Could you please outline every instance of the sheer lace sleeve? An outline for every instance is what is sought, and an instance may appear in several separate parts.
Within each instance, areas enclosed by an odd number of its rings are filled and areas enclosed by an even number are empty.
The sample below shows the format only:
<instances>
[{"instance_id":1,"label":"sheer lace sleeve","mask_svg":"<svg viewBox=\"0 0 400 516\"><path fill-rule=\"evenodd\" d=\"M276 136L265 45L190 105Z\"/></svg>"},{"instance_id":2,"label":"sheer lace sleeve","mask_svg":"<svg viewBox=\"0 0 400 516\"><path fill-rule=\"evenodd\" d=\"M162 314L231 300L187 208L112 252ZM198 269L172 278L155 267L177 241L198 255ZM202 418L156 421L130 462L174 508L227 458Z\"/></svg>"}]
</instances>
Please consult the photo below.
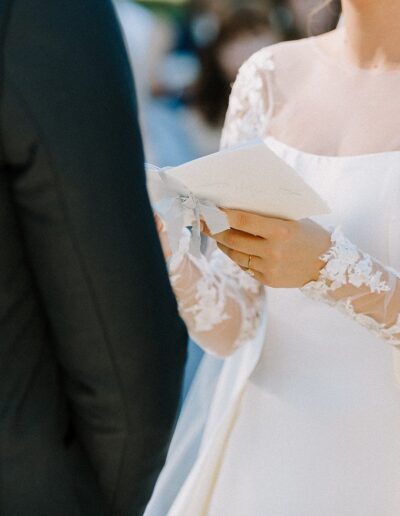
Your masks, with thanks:
<instances>
[{"instance_id":1,"label":"sheer lace sleeve","mask_svg":"<svg viewBox=\"0 0 400 516\"><path fill-rule=\"evenodd\" d=\"M240 69L236 80L233 86L220 147L225 148L265 136L273 108L272 89L270 84L271 76L270 72L275 68L270 49L266 48L254 54Z\"/></svg>"},{"instance_id":2,"label":"sheer lace sleeve","mask_svg":"<svg viewBox=\"0 0 400 516\"><path fill-rule=\"evenodd\" d=\"M189 332L193 339L208 352L220 356L227 356L253 338L257 330L261 314L265 307L265 288L243 271L221 252L211 240L206 255L198 259L188 253L188 233L186 229L182 239L179 252L172 257L169 264L171 281L177 298L181 315L188 327ZM222 148L230 147L262 136L268 117L268 108L267 79L263 71L272 69L272 61L269 53L264 50L254 55L241 69L233 87L221 143Z\"/></svg>"},{"instance_id":3,"label":"sheer lace sleeve","mask_svg":"<svg viewBox=\"0 0 400 516\"><path fill-rule=\"evenodd\" d=\"M360 324L366 327L379 336L396 346L400 346L400 272L384 265L359 249L344 236L340 229L336 229L331 235L332 245L328 252L320 258L327 264L321 271L319 279L304 286L302 290L307 296L326 302L342 310Z\"/></svg>"},{"instance_id":4,"label":"sheer lace sleeve","mask_svg":"<svg viewBox=\"0 0 400 516\"><path fill-rule=\"evenodd\" d=\"M261 285L240 269L212 244L207 254L199 259L191 255L188 251L188 244L189 234L182 238L180 252L174 255L169 264L171 282L177 298L180 313L186 324L192 338L206 351L212 354L223 357L228 356L240 347L251 341L256 333L261 314L264 309L264 290Z\"/></svg>"}]
</instances>

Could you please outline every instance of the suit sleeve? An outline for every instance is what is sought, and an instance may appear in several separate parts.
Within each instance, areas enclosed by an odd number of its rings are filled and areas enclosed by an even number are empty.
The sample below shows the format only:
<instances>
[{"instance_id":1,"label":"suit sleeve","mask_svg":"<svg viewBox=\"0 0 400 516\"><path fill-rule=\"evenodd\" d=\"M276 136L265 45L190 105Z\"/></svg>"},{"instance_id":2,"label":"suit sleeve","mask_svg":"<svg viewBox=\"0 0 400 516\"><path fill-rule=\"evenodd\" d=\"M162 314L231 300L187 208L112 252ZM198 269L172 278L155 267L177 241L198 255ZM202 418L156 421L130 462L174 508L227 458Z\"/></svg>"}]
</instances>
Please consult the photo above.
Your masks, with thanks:
<instances>
[{"instance_id":1,"label":"suit sleeve","mask_svg":"<svg viewBox=\"0 0 400 516\"><path fill-rule=\"evenodd\" d=\"M186 353L186 331L179 317L165 268L145 187L142 152L131 73L113 10L109 2L100 0L16 0L10 15L4 50L4 80L2 98L3 143L11 191L24 241L24 245L54 341L54 349L73 414L76 434L84 445L115 514L141 514L165 459L179 397L181 377Z\"/></svg>"}]
</instances>

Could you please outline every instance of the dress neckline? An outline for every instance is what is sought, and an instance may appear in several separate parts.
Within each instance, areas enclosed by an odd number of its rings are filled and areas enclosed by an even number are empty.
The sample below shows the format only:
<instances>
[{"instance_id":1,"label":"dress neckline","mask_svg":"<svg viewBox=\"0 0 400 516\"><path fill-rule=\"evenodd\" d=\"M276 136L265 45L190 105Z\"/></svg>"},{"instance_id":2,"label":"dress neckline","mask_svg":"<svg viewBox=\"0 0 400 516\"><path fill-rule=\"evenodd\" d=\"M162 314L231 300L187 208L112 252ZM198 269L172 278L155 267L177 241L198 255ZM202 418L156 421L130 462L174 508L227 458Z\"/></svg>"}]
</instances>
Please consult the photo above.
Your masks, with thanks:
<instances>
[{"instance_id":1,"label":"dress neckline","mask_svg":"<svg viewBox=\"0 0 400 516\"><path fill-rule=\"evenodd\" d=\"M274 146L276 146L293 154L297 154L302 155L310 159L321 160L351 161L362 160L368 160L391 156L395 157L400 157L400 150L388 151L350 155L327 155L311 153L297 148L290 145L282 141L271 136L267 136L264 140L266 144L270 143Z\"/></svg>"}]
</instances>

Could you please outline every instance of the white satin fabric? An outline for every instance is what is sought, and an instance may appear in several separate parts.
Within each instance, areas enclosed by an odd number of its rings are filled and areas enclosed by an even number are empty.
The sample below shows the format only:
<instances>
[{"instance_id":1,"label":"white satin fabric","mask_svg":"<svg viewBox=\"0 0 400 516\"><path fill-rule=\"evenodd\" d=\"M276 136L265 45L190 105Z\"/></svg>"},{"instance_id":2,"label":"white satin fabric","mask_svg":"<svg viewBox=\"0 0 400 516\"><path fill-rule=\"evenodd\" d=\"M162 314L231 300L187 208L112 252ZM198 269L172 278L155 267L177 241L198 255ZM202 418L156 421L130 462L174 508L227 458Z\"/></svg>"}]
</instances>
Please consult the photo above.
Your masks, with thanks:
<instances>
[{"instance_id":1,"label":"white satin fabric","mask_svg":"<svg viewBox=\"0 0 400 516\"><path fill-rule=\"evenodd\" d=\"M218 368L210 356L205 359L181 418L168 461L145 516L266 516L398 516L400 509L400 352L333 308L309 299L296 289L269 289L268 294L268 324L261 327L257 338ZM302 152L269 138L269 146L294 167L304 178L331 206L333 213L319 221L325 225L340 225L351 239L384 263L400 269L400 238L398 233L400 215L400 152L344 157L322 157ZM200 446L197 452L185 455L195 442Z\"/></svg>"},{"instance_id":2,"label":"white satin fabric","mask_svg":"<svg viewBox=\"0 0 400 516\"><path fill-rule=\"evenodd\" d=\"M237 409L238 415L234 426L226 438L222 461L207 499L197 500L184 488L177 499L186 498L188 505L183 509L188 511L190 497L195 511L187 514L214 516L268 515L281 516L394 516L400 514L400 390L399 351L335 309L304 297L301 292L291 289L268 289L268 322L264 346L259 363L247 382ZM292 165L328 202L334 213L318 221L324 225L340 225L350 238L384 263L400 269L400 237L398 231L400 219L400 152L340 158L324 158L297 151L269 138L269 145ZM175 516L185 514L177 504L170 512Z\"/></svg>"}]
</instances>

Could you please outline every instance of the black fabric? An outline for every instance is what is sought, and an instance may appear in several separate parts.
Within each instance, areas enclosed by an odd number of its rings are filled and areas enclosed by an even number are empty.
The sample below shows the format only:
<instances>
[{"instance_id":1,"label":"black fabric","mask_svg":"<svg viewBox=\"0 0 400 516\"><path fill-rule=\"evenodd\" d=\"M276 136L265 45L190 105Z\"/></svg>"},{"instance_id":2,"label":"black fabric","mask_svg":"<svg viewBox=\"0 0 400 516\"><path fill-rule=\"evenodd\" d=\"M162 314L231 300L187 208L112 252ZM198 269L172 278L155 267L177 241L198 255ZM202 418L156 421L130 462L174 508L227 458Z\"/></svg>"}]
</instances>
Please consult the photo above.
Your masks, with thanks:
<instances>
[{"instance_id":1,"label":"black fabric","mask_svg":"<svg viewBox=\"0 0 400 516\"><path fill-rule=\"evenodd\" d=\"M145 188L142 153L131 74L114 12L108 0L0 0L0 19L2 50L0 212L0 516L141 515L164 461L176 414L186 353L186 331L180 319L168 279Z\"/></svg>"}]
</instances>

